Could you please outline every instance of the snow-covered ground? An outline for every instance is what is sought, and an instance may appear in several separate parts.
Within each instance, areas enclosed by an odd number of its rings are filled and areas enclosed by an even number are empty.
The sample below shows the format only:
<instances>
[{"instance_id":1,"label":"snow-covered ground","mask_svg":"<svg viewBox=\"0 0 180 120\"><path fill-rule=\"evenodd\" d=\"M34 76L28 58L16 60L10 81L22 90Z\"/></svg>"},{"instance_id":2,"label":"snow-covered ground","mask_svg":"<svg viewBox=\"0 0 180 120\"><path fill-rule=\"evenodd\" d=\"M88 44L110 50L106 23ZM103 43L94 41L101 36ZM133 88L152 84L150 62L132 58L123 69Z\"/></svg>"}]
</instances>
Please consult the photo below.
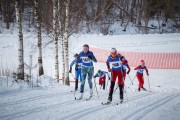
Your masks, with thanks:
<instances>
[{"instance_id":1,"label":"snow-covered ground","mask_svg":"<svg viewBox=\"0 0 180 120\"><path fill-rule=\"evenodd\" d=\"M34 80L33 87L22 82L18 84L8 77L0 76L0 119L5 120L67 120L82 120L86 119L93 120L137 120L141 119L146 120L179 120L180 116L180 69L150 69L149 71L150 91L135 92L137 85L137 79L134 80L134 84L129 87L130 83L128 75L125 82L125 100L123 104L117 105L116 104L119 100L118 90L114 93L112 105L101 105L101 102L106 102L108 95L108 89L102 90L99 85L98 88L99 100L95 88L94 89L94 97L88 101L85 100L89 95L88 81L86 82L84 99L82 100L74 100L74 85L72 82L70 86L65 86L57 83L52 79L54 75L53 73L54 69L53 43L45 47L45 44L51 39L43 35L43 43L44 47L43 51L43 55L45 71L46 76L39 77L40 84L38 82L38 86ZM70 39L70 62L72 59L73 54L80 52L83 44L87 43L92 47L108 49L115 47L120 51L127 52L145 52L176 53L180 53L180 34L175 33L173 34L138 35L107 36L97 35L73 35ZM14 34L4 34L0 36L0 52L1 68L15 69L17 66L17 51L18 47L17 36ZM36 34L24 34L25 58L25 62L29 64L29 55L33 54L33 64L37 64L37 43ZM95 72L99 69L106 70L106 65L103 63L95 63ZM145 86L149 91L148 77L145 75ZM133 68L129 76L132 80L136 74ZM81 94L77 91L76 95L77 97ZM33 72L36 77L36 68ZM108 84L109 87L110 82Z\"/></svg>"}]
</instances>

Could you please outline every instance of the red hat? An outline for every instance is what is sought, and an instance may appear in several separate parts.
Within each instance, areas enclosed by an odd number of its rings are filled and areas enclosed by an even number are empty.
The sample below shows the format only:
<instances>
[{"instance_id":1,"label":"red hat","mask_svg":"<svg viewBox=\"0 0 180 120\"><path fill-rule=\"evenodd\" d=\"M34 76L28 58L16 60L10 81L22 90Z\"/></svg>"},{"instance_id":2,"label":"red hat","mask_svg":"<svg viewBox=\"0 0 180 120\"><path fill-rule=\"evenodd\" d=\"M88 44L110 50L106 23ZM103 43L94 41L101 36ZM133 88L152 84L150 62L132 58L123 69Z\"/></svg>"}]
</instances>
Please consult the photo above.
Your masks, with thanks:
<instances>
[{"instance_id":1,"label":"red hat","mask_svg":"<svg viewBox=\"0 0 180 120\"><path fill-rule=\"evenodd\" d=\"M139 62L145 63L144 60L142 60Z\"/></svg>"}]
</instances>

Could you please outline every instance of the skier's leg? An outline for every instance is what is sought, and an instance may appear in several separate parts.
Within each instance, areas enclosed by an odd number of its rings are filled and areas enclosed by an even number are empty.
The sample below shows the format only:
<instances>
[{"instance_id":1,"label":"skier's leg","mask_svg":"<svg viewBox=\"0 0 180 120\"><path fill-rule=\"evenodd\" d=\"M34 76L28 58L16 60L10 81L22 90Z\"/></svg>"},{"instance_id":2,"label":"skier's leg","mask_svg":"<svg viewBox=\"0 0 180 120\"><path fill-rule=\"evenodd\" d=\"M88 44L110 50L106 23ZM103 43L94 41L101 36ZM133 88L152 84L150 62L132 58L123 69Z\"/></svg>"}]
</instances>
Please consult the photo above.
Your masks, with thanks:
<instances>
[{"instance_id":1,"label":"skier's leg","mask_svg":"<svg viewBox=\"0 0 180 120\"><path fill-rule=\"evenodd\" d=\"M79 69L80 73L79 71L80 75L79 73L81 83L82 81L82 76L81 69Z\"/></svg>"},{"instance_id":2,"label":"skier's leg","mask_svg":"<svg viewBox=\"0 0 180 120\"><path fill-rule=\"evenodd\" d=\"M123 86L121 85L119 85L120 95L120 99L123 100Z\"/></svg>"},{"instance_id":3,"label":"skier's leg","mask_svg":"<svg viewBox=\"0 0 180 120\"><path fill-rule=\"evenodd\" d=\"M112 75L111 79L112 78L110 87L109 91L109 95L108 100L111 101L112 101L112 97L114 89L116 79L117 75L115 71L112 70L111 74L112 72L111 76Z\"/></svg>"},{"instance_id":4,"label":"skier's leg","mask_svg":"<svg viewBox=\"0 0 180 120\"><path fill-rule=\"evenodd\" d=\"M75 92L78 88L78 71L75 72L76 77L75 82Z\"/></svg>"},{"instance_id":5,"label":"skier's leg","mask_svg":"<svg viewBox=\"0 0 180 120\"><path fill-rule=\"evenodd\" d=\"M102 85L103 78L99 78L99 85Z\"/></svg>"},{"instance_id":6,"label":"skier's leg","mask_svg":"<svg viewBox=\"0 0 180 120\"><path fill-rule=\"evenodd\" d=\"M105 89L106 77L104 77L103 82L103 90L105 90Z\"/></svg>"},{"instance_id":7,"label":"skier's leg","mask_svg":"<svg viewBox=\"0 0 180 120\"><path fill-rule=\"evenodd\" d=\"M94 67L90 67L88 73L88 78L89 88L92 89L92 84L93 86L92 82L92 78L94 73Z\"/></svg>"},{"instance_id":8,"label":"skier's leg","mask_svg":"<svg viewBox=\"0 0 180 120\"><path fill-rule=\"evenodd\" d=\"M120 93L120 98L122 101L123 97L123 92L124 84L124 80L122 70L121 70L119 71L118 72L118 82Z\"/></svg>"},{"instance_id":9,"label":"skier's leg","mask_svg":"<svg viewBox=\"0 0 180 120\"><path fill-rule=\"evenodd\" d=\"M92 79L94 72L94 67L90 67L88 71L88 80L90 91L90 96L94 95L93 94L93 86Z\"/></svg>"},{"instance_id":10,"label":"skier's leg","mask_svg":"<svg viewBox=\"0 0 180 120\"><path fill-rule=\"evenodd\" d=\"M140 92L141 84L141 79L140 75L137 74L136 76L138 80L139 84L138 85L138 89Z\"/></svg>"},{"instance_id":11,"label":"skier's leg","mask_svg":"<svg viewBox=\"0 0 180 120\"><path fill-rule=\"evenodd\" d=\"M141 88L145 88L143 87L144 85L144 78L143 75L141 81L142 79L141 84L142 82L141 87Z\"/></svg>"},{"instance_id":12,"label":"skier's leg","mask_svg":"<svg viewBox=\"0 0 180 120\"><path fill-rule=\"evenodd\" d=\"M80 91L82 94L84 91L85 80L87 75L87 71L86 67L82 67L81 71L82 79Z\"/></svg>"},{"instance_id":13,"label":"skier's leg","mask_svg":"<svg viewBox=\"0 0 180 120\"><path fill-rule=\"evenodd\" d=\"M78 87L78 79L76 79L75 82L75 91L77 91Z\"/></svg>"}]
</instances>

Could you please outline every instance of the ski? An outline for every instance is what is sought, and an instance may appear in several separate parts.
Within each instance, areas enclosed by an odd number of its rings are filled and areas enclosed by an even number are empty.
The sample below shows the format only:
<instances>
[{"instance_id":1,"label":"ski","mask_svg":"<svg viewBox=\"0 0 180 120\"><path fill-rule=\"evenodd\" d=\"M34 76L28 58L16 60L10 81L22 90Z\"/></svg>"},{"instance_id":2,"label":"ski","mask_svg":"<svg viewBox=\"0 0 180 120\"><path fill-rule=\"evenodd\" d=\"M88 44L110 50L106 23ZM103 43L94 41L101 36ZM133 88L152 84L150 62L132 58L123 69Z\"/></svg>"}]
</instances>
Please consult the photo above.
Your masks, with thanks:
<instances>
[{"instance_id":1,"label":"ski","mask_svg":"<svg viewBox=\"0 0 180 120\"><path fill-rule=\"evenodd\" d=\"M83 98L76 98L75 96L75 100L83 100Z\"/></svg>"},{"instance_id":2,"label":"ski","mask_svg":"<svg viewBox=\"0 0 180 120\"><path fill-rule=\"evenodd\" d=\"M87 101L91 100L92 96L89 96L91 97L84 99Z\"/></svg>"},{"instance_id":3,"label":"ski","mask_svg":"<svg viewBox=\"0 0 180 120\"><path fill-rule=\"evenodd\" d=\"M109 102L103 102L100 104L104 105L108 105L112 103L108 101Z\"/></svg>"},{"instance_id":4,"label":"ski","mask_svg":"<svg viewBox=\"0 0 180 120\"><path fill-rule=\"evenodd\" d=\"M116 103L116 105L122 104L123 103L122 99L121 101Z\"/></svg>"}]
</instances>

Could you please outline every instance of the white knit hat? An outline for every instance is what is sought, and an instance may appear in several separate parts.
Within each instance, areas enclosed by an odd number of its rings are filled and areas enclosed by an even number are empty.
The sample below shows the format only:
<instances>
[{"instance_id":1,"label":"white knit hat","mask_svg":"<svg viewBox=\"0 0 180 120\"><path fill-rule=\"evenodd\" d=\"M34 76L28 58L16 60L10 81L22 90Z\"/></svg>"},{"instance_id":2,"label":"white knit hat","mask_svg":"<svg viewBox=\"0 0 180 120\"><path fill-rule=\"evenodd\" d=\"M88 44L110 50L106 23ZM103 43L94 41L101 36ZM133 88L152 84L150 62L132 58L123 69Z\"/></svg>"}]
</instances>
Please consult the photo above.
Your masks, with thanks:
<instances>
[{"instance_id":1,"label":"white knit hat","mask_svg":"<svg viewBox=\"0 0 180 120\"><path fill-rule=\"evenodd\" d=\"M112 48L111 51L112 52L117 52L116 48Z\"/></svg>"}]
</instances>

